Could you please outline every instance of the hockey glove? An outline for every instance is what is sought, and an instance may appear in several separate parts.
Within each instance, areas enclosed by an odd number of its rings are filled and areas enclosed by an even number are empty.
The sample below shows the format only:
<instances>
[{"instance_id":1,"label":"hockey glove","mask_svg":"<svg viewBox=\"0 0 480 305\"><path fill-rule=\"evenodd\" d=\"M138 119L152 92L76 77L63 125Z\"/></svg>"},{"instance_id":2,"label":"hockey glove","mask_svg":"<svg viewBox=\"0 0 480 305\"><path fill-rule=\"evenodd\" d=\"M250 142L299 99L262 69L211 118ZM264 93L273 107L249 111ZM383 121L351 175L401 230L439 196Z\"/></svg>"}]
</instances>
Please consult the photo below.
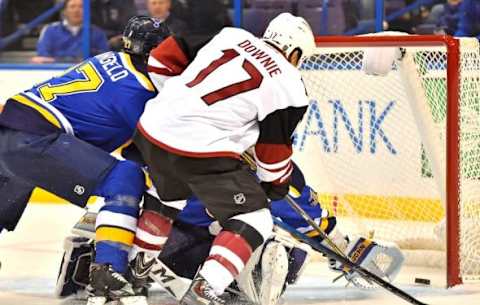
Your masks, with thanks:
<instances>
[{"instance_id":1,"label":"hockey glove","mask_svg":"<svg viewBox=\"0 0 480 305\"><path fill-rule=\"evenodd\" d=\"M288 194L289 188L289 183L278 184L274 184L270 182L261 182L261 186L265 192L268 198L273 201L282 200Z\"/></svg>"}]
</instances>

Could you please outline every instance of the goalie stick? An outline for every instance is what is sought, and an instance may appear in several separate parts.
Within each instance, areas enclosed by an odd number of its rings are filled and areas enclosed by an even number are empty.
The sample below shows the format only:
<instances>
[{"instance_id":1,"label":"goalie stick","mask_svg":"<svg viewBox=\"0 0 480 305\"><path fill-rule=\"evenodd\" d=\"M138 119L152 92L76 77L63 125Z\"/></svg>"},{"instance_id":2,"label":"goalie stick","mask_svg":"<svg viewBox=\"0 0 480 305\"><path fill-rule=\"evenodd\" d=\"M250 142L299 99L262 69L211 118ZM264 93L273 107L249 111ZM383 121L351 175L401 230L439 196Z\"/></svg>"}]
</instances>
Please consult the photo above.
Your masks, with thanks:
<instances>
[{"instance_id":1,"label":"goalie stick","mask_svg":"<svg viewBox=\"0 0 480 305\"><path fill-rule=\"evenodd\" d=\"M188 290L191 284L191 280L183 277L179 276L163 263L160 259L156 258L156 261L152 268L150 272L149 277L156 282L163 288L166 290L169 295L180 301Z\"/></svg>"},{"instance_id":2,"label":"goalie stick","mask_svg":"<svg viewBox=\"0 0 480 305\"><path fill-rule=\"evenodd\" d=\"M291 234L293 236L306 243L316 250L320 252L328 257L336 260L349 268L351 272L355 272L367 281L376 283L376 284L408 302L417 305L428 305L420 301L404 291L364 268L349 259L317 224L295 201L291 196L287 194L285 199L290 206L310 225L315 229L331 248L327 247L299 232L290 226L274 218L274 223ZM245 152L242 156L254 171L256 168L256 163L253 158L249 153Z\"/></svg>"}]
</instances>

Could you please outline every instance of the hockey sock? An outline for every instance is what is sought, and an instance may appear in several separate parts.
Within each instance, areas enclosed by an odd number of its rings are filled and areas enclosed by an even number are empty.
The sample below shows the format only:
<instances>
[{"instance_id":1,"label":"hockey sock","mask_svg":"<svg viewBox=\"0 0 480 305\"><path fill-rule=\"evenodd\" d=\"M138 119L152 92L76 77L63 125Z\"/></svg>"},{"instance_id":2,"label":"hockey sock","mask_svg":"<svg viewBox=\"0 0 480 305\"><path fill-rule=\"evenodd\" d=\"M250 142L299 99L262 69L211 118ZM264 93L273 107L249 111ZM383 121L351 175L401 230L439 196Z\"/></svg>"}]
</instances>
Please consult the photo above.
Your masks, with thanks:
<instances>
[{"instance_id":1,"label":"hockey sock","mask_svg":"<svg viewBox=\"0 0 480 305\"><path fill-rule=\"evenodd\" d=\"M226 288L243 269L254 251L264 243L271 233L273 227L271 215L269 209L262 209L254 212L238 215L231 218L225 222L224 229L217 236L214 241L208 257L200 272L200 273L210 284L218 295L222 294Z\"/></svg>"},{"instance_id":2,"label":"hockey sock","mask_svg":"<svg viewBox=\"0 0 480 305\"><path fill-rule=\"evenodd\" d=\"M140 217L134 241L132 250L130 254L130 260L134 259L139 252L144 252L153 257L157 257L160 253L171 231L173 221L169 218L157 212L148 210L144 210Z\"/></svg>"},{"instance_id":3,"label":"hockey sock","mask_svg":"<svg viewBox=\"0 0 480 305\"><path fill-rule=\"evenodd\" d=\"M121 198L107 201L98 214L96 222L96 253L95 262L102 264L110 264L116 272L123 273L126 271L128 263L128 254L133 243L136 229L138 213L138 201L132 198L129 199L124 196Z\"/></svg>"},{"instance_id":4,"label":"hockey sock","mask_svg":"<svg viewBox=\"0 0 480 305\"><path fill-rule=\"evenodd\" d=\"M96 221L96 251L95 262L101 264L110 264L116 272L123 273L127 270L128 262L128 256L134 240L139 212L139 203L145 188L145 179L143 171L136 163L129 161L119 161L112 169L101 185L97 187L96 194L105 198L105 204L99 211Z\"/></svg>"}]
</instances>

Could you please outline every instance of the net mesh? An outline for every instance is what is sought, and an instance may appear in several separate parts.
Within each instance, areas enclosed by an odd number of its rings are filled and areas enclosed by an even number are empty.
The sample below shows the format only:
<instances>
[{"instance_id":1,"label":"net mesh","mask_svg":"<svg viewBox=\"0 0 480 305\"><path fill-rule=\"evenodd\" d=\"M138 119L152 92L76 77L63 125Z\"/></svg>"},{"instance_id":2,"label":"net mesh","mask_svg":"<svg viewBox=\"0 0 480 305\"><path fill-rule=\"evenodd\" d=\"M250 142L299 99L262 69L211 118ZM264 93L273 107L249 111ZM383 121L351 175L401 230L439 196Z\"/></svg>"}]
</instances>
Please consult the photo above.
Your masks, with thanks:
<instances>
[{"instance_id":1,"label":"net mesh","mask_svg":"<svg viewBox=\"0 0 480 305\"><path fill-rule=\"evenodd\" d=\"M347 234L368 236L381 240L394 241L404 249L436 251L440 254L440 261L434 262L430 259L422 260L421 264L445 266L445 177L446 147L447 64L446 47L405 47L406 55L402 61L393 65L392 70L387 76L368 76L361 70L365 44L346 48L317 48L317 53L302 65L302 73L311 101L306 114L295 135L295 159L305 173L308 183L318 192L322 206L338 216L341 229ZM480 273L480 178L479 160L480 156L480 122L479 112L480 58L478 41L472 39L461 39L460 123L460 216L461 274L465 279L478 277Z\"/></svg>"}]
</instances>

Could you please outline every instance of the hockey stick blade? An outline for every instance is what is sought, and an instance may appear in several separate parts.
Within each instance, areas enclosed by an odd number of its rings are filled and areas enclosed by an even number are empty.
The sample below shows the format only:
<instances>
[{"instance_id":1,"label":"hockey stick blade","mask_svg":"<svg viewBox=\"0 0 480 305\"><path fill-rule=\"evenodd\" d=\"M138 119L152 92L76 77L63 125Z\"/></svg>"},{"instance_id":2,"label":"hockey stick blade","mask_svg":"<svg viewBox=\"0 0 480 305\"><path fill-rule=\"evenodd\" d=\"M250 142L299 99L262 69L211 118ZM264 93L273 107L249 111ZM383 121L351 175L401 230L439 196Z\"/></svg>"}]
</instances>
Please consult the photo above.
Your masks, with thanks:
<instances>
[{"instance_id":1,"label":"hockey stick blade","mask_svg":"<svg viewBox=\"0 0 480 305\"><path fill-rule=\"evenodd\" d=\"M371 272L364 268L356 264L347 258L340 255L334 251L309 237L299 232L287 224L275 218L274 217L274 222L277 226L291 234L294 237L304 242L309 245L314 249L325 255L329 258L334 259L348 267L366 280L373 282L397 296L412 304L419 305L428 305L420 301L404 291Z\"/></svg>"}]
</instances>

